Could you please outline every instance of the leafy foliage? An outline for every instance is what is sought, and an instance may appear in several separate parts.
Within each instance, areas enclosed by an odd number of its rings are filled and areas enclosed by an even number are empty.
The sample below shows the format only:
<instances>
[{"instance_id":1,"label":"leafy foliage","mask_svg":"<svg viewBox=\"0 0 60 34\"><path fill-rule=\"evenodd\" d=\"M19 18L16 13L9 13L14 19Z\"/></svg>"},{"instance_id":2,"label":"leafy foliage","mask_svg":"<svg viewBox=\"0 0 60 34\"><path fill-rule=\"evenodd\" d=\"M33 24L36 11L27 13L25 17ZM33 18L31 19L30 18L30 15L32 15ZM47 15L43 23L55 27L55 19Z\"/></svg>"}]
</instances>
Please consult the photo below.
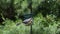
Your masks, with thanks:
<instances>
[{"instance_id":1,"label":"leafy foliage","mask_svg":"<svg viewBox=\"0 0 60 34\"><path fill-rule=\"evenodd\" d=\"M32 3L32 7L33 19L33 23L32 27L33 25L32 29L32 33L35 34L60 34L60 0L32 0L33 1L31 2L32 1L30 0L0 0L0 17L1 15L0 20L1 21L2 19L2 24L6 24L3 26L4 25L0 25L0 34L30 34L30 26L24 26L26 25L22 23L22 21L21 17L26 14L30 14L31 12L31 4ZM18 23L20 23L20 25L18 26L15 25ZM13 22L13 20L14 20L14 21ZM1 22L0 22L0 23L1 23Z\"/></svg>"}]
</instances>

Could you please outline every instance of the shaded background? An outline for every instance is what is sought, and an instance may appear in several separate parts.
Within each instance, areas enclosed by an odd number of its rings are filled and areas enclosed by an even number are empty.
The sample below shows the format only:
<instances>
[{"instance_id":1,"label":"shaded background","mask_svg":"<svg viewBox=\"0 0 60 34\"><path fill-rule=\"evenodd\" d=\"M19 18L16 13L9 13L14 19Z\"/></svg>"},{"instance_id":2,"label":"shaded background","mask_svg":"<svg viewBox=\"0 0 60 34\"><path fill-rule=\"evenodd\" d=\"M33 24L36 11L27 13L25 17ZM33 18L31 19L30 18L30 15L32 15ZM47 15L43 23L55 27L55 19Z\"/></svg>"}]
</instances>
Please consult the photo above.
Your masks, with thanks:
<instances>
[{"instance_id":1,"label":"shaded background","mask_svg":"<svg viewBox=\"0 0 60 34\"><path fill-rule=\"evenodd\" d=\"M31 0L0 0L0 34L30 34L30 26L24 26L26 25L22 23L23 16L22 18L22 16L26 14L30 14L31 9L30 11L30 9L31 5L30 7L30 2ZM31 29L33 29L32 33L33 31L33 34L60 34L60 0L32 0L32 6L33 19L34 23L33 21L33 28ZM20 25L18 26L16 26L16 23L20 23Z\"/></svg>"}]
</instances>

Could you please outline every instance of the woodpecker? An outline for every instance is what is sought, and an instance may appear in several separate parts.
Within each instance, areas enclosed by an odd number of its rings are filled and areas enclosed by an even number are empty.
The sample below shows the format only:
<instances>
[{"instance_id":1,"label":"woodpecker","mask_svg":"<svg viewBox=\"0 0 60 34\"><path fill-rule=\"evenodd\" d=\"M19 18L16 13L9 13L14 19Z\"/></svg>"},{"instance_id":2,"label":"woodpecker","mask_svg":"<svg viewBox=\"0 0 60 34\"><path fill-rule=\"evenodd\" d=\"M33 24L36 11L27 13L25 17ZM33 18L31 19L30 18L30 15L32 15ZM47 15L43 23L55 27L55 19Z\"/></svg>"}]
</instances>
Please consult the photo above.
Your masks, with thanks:
<instances>
[{"instance_id":1,"label":"woodpecker","mask_svg":"<svg viewBox=\"0 0 60 34\"><path fill-rule=\"evenodd\" d=\"M26 14L20 17L22 19L22 23L23 23L27 26L32 25L32 16L31 18L32 14ZM18 23L17 26L21 24L19 23Z\"/></svg>"},{"instance_id":2,"label":"woodpecker","mask_svg":"<svg viewBox=\"0 0 60 34\"><path fill-rule=\"evenodd\" d=\"M27 18L29 19L26 19L22 22L27 25L27 26L32 25L32 18Z\"/></svg>"}]
</instances>

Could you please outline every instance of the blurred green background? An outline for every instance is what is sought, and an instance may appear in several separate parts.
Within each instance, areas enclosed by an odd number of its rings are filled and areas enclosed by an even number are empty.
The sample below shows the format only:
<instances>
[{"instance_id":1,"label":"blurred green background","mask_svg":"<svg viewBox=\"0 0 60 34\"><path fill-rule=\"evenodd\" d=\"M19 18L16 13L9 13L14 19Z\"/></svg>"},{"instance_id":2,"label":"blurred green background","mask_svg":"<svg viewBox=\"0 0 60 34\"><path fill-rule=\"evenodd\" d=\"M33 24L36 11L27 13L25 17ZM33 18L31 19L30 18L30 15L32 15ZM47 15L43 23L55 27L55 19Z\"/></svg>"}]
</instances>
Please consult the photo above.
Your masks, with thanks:
<instances>
[{"instance_id":1,"label":"blurred green background","mask_svg":"<svg viewBox=\"0 0 60 34\"><path fill-rule=\"evenodd\" d=\"M31 6L30 5L31 1L30 3L31 0L0 0L0 34L30 34L30 26L26 26L24 25L26 24L22 23L22 19L21 16L23 16L25 14L30 14L31 8L30 10ZM32 32L34 34L60 34L60 0L32 0L32 6L33 19ZM20 25L18 26L15 25L18 23L20 23ZM3 24L5 25L2 25Z\"/></svg>"}]
</instances>

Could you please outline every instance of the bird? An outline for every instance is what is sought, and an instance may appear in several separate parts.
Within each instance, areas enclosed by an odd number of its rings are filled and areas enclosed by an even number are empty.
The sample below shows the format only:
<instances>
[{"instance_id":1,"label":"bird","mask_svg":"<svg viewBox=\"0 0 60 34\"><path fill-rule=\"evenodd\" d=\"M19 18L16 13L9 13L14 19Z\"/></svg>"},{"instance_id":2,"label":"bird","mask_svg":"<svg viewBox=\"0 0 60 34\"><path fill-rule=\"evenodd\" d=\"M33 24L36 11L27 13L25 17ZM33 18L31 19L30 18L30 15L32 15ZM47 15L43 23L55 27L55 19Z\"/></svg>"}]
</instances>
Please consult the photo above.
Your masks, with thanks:
<instances>
[{"instance_id":1,"label":"bird","mask_svg":"<svg viewBox=\"0 0 60 34\"><path fill-rule=\"evenodd\" d=\"M27 18L29 19L26 19L22 22L27 26L32 25L32 18ZM17 23L16 26L20 25L22 23Z\"/></svg>"},{"instance_id":2,"label":"bird","mask_svg":"<svg viewBox=\"0 0 60 34\"><path fill-rule=\"evenodd\" d=\"M32 18L27 18L29 19L26 19L22 22L28 26L32 24Z\"/></svg>"}]
</instances>

